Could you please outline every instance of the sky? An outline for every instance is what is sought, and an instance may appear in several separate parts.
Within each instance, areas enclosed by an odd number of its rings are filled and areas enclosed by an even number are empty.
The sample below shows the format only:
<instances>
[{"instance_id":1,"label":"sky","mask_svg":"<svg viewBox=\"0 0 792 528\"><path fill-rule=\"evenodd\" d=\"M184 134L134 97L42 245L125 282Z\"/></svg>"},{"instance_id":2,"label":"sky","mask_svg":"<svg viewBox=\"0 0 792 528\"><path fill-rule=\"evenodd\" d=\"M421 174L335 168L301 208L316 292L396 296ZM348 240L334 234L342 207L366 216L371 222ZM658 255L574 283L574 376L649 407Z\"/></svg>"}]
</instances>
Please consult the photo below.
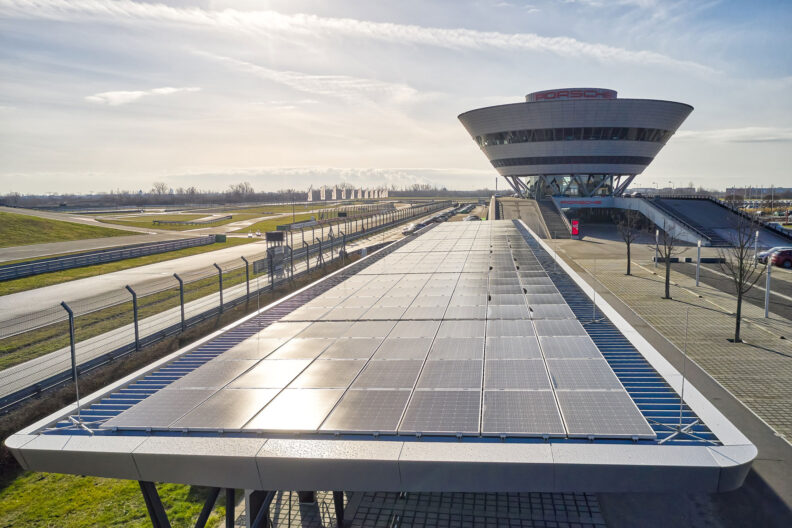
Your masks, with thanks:
<instances>
[{"instance_id":1,"label":"sky","mask_svg":"<svg viewBox=\"0 0 792 528\"><path fill-rule=\"evenodd\" d=\"M438 1L262 0L0 0L0 193L146 191L158 180L175 187L223 190L233 183L249 181L256 190L298 189L342 182L363 186L432 184L461 189L493 188L497 174L457 119L458 114L477 107L523 101L528 92L560 87L589 86L617 89L620 97L664 99L689 103L696 109L633 186L693 185L721 189L731 185L792 186L792 1L643 0L442 0Z\"/></svg>"}]
</instances>

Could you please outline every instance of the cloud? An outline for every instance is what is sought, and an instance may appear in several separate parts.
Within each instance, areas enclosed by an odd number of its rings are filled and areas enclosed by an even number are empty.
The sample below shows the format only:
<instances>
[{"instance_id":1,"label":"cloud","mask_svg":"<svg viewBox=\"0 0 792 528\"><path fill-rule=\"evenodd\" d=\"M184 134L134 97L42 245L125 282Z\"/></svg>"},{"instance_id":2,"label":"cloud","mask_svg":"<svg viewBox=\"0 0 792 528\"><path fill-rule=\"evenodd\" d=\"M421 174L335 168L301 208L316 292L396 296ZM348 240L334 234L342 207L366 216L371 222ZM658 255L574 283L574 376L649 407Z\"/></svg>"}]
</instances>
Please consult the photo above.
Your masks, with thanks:
<instances>
[{"instance_id":1,"label":"cloud","mask_svg":"<svg viewBox=\"0 0 792 528\"><path fill-rule=\"evenodd\" d=\"M183 9L160 4L138 3L127 0L0 0L0 16L25 19L38 18L60 20L114 21L120 23L146 21L214 29L267 37L275 35L300 36L307 38L329 38L348 37L382 41L396 45L409 44L454 49L494 50L515 52L522 51L534 51L566 57L577 57L605 62L615 61L633 64L651 64L703 74L717 73L712 67L695 62L676 59L660 53L640 50L636 51L603 44L585 42L569 37L546 37L531 33L507 33L456 28L451 29L391 23L373 22L348 18L335 18L301 14L284 14L272 11L240 11L232 9L213 11L196 8Z\"/></svg>"},{"instance_id":2,"label":"cloud","mask_svg":"<svg viewBox=\"0 0 792 528\"><path fill-rule=\"evenodd\" d=\"M238 71L254 75L260 78L278 83L298 91L314 95L334 97L351 101L374 100L380 100L384 99L394 103L407 102L419 98L419 91L405 84L390 83L373 79L362 78L344 75L319 75L293 71L276 70L249 62L209 53L196 51L196 54L218 61Z\"/></svg>"},{"instance_id":3,"label":"cloud","mask_svg":"<svg viewBox=\"0 0 792 528\"><path fill-rule=\"evenodd\" d=\"M675 134L675 138L686 140L699 140L711 142L746 143L787 142L792 141L792 128L760 127L743 127L737 128L693 131L680 131Z\"/></svg>"},{"instance_id":4,"label":"cloud","mask_svg":"<svg viewBox=\"0 0 792 528\"><path fill-rule=\"evenodd\" d=\"M149 90L141 91L111 91L99 93L85 97L85 100L93 103L111 106L118 106L128 104L139 100L145 97L157 95L169 95L186 92L196 92L201 90L197 87L183 87L179 88L173 87L162 87Z\"/></svg>"}]
</instances>

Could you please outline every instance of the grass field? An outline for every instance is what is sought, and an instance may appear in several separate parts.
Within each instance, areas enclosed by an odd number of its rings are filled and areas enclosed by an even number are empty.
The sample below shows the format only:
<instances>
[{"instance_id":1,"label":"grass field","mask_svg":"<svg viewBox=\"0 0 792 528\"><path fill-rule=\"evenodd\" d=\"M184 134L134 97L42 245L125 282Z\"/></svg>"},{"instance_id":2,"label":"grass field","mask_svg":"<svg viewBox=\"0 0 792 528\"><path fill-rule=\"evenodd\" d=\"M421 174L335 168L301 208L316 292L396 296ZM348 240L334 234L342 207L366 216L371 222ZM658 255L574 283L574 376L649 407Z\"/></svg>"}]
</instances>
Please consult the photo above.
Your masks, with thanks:
<instances>
[{"instance_id":1,"label":"grass field","mask_svg":"<svg viewBox=\"0 0 792 528\"><path fill-rule=\"evenodd\" d=\"M227 242L207 245L130 259L114 262L37 275L4 282L0 282L0 295L6 295L10 294L78 279L85 278L168 260L193 255L257 241L256 239L236 238L228 238Z\"/></svg>"},{"instance_id":2,"label":"grass field","mask_svg":"<svg viewBox=\"0 0 792 528\"><path fill-rule=\"evenodd\" d=\"M293 221L291 215L284 217L275 218L258 222L253 224L250 226L234 231L234 233L244 233L260 231L263 232L276 230L276 226L295 222L299 222L309 220L316 215L309 213L296 214Z\"/></svg>"},{"instance_id":3,"label":"grass field","mask_svg":"<svg viewBox=\"0 0 792 528\"><path fill-rule=\"evenodd\" d=\"M106 218L96 218L101 222L142 228L161 229L176 231L183 231L211 227L215 227L238 221L246 220L262 216L254 213L247 213L233 214L231 219L227 219L213 223L204 225L162 224L155 224L155 221L188 221L195 220L209 216L211 214L201 213L203 214L139 215L126 217Z\"/></svg>"},{"instance_id":4,"label":"grass field","mask_svg":"<svg viewBox=\"0 0 792 528\"><path fill-rule=\"evenodd\" d=\"M132 233L115 229L68 222L12 213L0 212L0 247L9 247L54 242L58 242L118 236L128 236Z\"/></svg>"},{"instance_id":5,"label":"grass field","mask_svg":"<svg viewBox=\"0 0 792 528\"><path fill-rule=\"evenodd\" d=\"M48 528L53 527L110 527L143 528L151 525L139 486L136 481L130 481L45 473L24 472L8 484L0 481L0 527ZM193 526L207 496L207 488L175 484L159 484L158 490L173 528ZM209 522L209 527L225 516L225 493L221 493Z\"/></svg>"}]
</instances>

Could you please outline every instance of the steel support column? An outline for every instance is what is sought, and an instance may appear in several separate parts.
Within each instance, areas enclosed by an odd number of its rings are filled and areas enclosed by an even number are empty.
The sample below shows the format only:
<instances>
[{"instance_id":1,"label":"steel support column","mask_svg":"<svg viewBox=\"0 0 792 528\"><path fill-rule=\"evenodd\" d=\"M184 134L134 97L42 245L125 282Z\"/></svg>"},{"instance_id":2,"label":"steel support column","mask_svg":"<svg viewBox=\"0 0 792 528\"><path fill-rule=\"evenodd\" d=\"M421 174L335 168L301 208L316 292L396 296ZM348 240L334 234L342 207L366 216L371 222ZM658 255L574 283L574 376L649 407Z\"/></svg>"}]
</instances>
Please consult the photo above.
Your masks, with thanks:
<instances>
[{"instance_id":1,"label":"steel support column","mask_svg":"<svg viewBox=\"0 0 792 528\"><path fill-rule=\"evenodd\" d=\"M344 515L344 491L333 491L333 495L335 512L337 524L338 528L342 528L345 526Z\"/></svg>"},{"instance_id":2,"label":"steel support column","mask_svg":"<svg viewBox=\"0 0 792 528\"><path fill-rule=\"evenodd\" d=\"M210 516L220 492L220 488L210 488L208 496L200 513L195 525L195 528L204 528Z\"/></svg>"},{"instance_id":3,"label":"steel support column","mask_svg":"<svg viewBox=\"0 0 792 528\"><path fill-rule=\"evenodd\" d=\"M170 524L155 485L153 482L143 481L139 481L139 485L146 505L153 528L170 528Z\"/></svg>"}]
</instances>

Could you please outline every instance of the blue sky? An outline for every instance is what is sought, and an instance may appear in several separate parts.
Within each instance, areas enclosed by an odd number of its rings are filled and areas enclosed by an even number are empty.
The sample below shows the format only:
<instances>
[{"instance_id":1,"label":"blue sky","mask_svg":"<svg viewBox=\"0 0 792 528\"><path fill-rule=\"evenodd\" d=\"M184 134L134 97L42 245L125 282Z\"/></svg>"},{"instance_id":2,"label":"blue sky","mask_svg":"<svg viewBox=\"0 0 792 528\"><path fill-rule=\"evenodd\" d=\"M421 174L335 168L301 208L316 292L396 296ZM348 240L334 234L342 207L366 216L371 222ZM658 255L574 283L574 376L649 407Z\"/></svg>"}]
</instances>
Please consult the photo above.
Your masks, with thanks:
<instances>
[{"instance_id":1,"label":"blue sky","mask_svg":"<svg viewBox=\"0 0 792 528\"><path fill-rule=\"evenodd\" d=\"M243 179L265 190L347 181L357 185L433 183L461 189L494 185L495 172L456 119L457 114L481 106L520 101L528 92L557 87L596 86L617 89L621 97L669 99L694 105L695 111L635 185L700 185L719 188L740 184L792 186L792 35L792 3L667 0L452 1L418 2L263 0L172 1L92 0L0 0L0 192L78 192L149 189L153 181L218 190Z\"/></svg>"}]
</instances>

